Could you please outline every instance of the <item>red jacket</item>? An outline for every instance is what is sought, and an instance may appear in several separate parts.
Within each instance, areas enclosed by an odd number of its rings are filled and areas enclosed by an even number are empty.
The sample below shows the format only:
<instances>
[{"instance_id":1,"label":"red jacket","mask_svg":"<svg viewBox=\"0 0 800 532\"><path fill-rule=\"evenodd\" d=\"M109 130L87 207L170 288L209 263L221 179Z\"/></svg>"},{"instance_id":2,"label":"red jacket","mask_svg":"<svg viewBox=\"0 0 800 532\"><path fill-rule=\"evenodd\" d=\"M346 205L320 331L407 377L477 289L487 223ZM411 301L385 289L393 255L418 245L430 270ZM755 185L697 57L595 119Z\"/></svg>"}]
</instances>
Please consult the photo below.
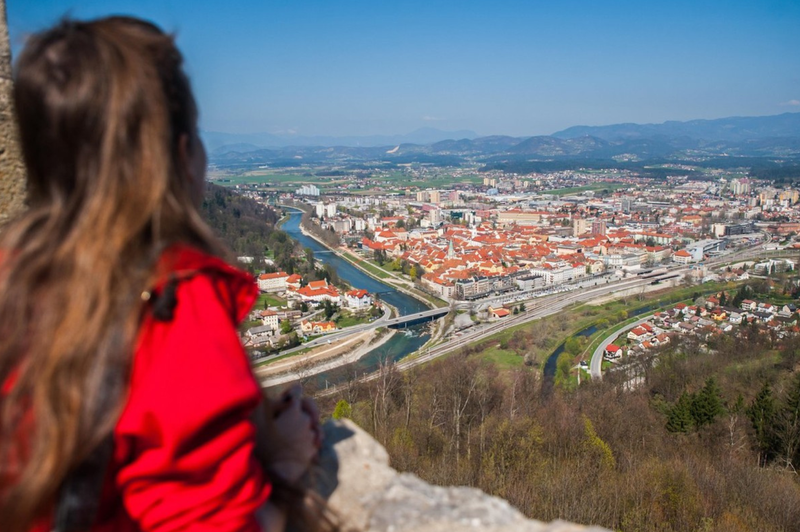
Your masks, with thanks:
<instances>
[{"instance_id":1,"label":"red jacket","mask_svg":"<svg viewBox=\"0 0 800 532\"><path fill-rule=\"evenodd\" d=\"M173 320L161 323L148 315L143 321L134 355L129 392L124 409L114 431L114 452L94 531L260 531L254 514L268 498L271 488L254 456L255 432L250 416L261 399L260 388L252 373L249 361L239 341L236 327L251 308L258 293L252 277L215 258L184 246L171 248L160 261L161 272L173 272L179 279ZM50 531L50 522L44 522L34 530Z\"/></svg>"}]
</instances>

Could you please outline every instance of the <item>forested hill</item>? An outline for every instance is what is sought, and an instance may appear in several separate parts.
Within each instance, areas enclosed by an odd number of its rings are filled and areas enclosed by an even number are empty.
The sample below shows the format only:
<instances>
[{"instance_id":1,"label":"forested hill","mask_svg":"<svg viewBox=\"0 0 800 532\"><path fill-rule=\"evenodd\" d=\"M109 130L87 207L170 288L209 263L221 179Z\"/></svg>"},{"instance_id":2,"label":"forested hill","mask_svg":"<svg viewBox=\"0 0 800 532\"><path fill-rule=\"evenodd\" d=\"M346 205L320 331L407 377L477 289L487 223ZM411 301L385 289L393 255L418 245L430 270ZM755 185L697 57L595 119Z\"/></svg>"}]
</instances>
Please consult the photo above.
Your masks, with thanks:
<instances>
[{"instance_id":1,"label":"forested hill","mask_svg":"<svg viewBox=\"0 0 800 532\"><path fill-rule=\"evenodd\" d=\"M237 256L251 256L257 260L246 266L253 272L281 270L290 273L298 273L307 281L323 279L345 289L347 284L340 280L334 268L328 265L317 269L313 257L313 252L309 249L303 251L300 245L285 232L275 227L281 215L274 210L224 187L208 183L201 210L201 214L214 231ZM272 262L266 263L262 262L263 257L270 257Z\"/></svg>"},{"instance_id":2,"label":"forested hill","mask_svg":"<svg viewBox=\"0 0 800 532\"><path fill-rule=\"evenodd\" d=\"M279 217L275 211L239 194L220 186L208 183L204 200L201 209L201 214L220 238L239 256L263 256L267 247Z\"/></svg>"}]
</instances>

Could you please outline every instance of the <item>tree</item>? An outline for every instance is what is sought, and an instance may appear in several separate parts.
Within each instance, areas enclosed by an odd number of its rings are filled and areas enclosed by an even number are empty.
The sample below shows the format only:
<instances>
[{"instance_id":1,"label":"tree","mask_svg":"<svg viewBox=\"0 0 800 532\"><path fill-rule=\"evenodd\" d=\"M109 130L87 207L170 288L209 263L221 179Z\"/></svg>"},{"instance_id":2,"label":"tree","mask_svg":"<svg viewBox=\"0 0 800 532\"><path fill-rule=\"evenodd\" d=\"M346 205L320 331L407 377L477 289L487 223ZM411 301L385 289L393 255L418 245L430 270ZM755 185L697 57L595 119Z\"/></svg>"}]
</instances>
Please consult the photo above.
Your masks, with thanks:
<instances>
[{"instance_id":1,"label":"tree","mask_svg":"<svg viewBox=\"0 0 800 532\"><path fill-rule=\"evenodd\" d=\"M694 423L698 428L713 423L718 416L724 413L721 391L714 378L711 377L706 380L704 387L693 398L691 405L691 413Z\"/></svg>"},{"instance_id":2,"label":"tree","mask_svg":"<svg viewBox=\"0 0 800 532\"><path fill-rule=\"evenodd\" d=\"M609 469L615 469L616 463L611 447L602 439L598 436L590 419L585 415L583 415L584 427L584 436L585 434L584 444L587 449L598 458L602 466Z\"/></svg>"},{"instance_id":3,"label":"tree","mask_svg":"<svg viewBox=\"0 0 800 532\"><path fill-rule=\"evenodd\" d=\"M777 421L777 437L781 452L781 456L787 467L794 468L794 464L798 462L800 450L800 374L797 374L793 379L786 395L784 403L778 412Z\"/></svg>"},{"instance_id":4,"label":"tree","mask_svg":"<svg viewBox=\"0 0 800 532\"><path fill-rule=\"evenodd\" d=\"M340 279L335 267L330 264L325 264L323 270L322 276L329 283L335 285L339 285L343 283Z\"/></svg>"},{"instance_id":5,"label":"tree","mask_svg":"<svg viewBox=\"0 0 800 532\"><path fill-rule=\"evenodd\" d=\"M731 305L738 308L744 300L749 298L753 296L754 292L753 288L749 285L744 285L737 290Z\"/></svg>"},{"instance_id":6,"label":"tree","mask_svg":"<svg viewBox=\"0 0 800 532\"><path fill-rule=\"evenodd\" d=\"M740 427L739 419L745 411L744 398L740 393L732 405L727 405L728 419L728 425L729 439L728 444L731 455L743 448L746 437Z\"/></svg>"},{"instance_id":7,"label":"tree","mask_svg":"<svg viewBox=\"0 0 800 532\"><path fill-rule=\"evenodd\" d=\"M328 299L324 299L322 303L323 303L324 315L326 320L328 320L339 310L339 306L337 304L333 303Z\"/></svg>"},{"instance_id":8,"label":"tree","mask_svg":"<svg viewBox=\"0 0 800 532\"><path fill-rule=\"evenodd\" d=\"M582 342L580 337L572 336L565 341L564 351L573 356L575 356L581 351L582 347Z\"/></svg>"},{"instance_id":9,"label":"tree","mask_svg":"<svg viewBox=\"0 0 800 532\"><path fill-rule=\"evenodd\" d=\"M684 391L676 402L669 411L666 425L666 429L670 432L677 433L685 433L690 431L693 426L693 417L691 413L691 406L693 402L693 397Z\"/></svg>"},{"instance_id":10,"label":"tree","mask_svg":"<svg viewBox=\"0 0 800 532\"><path fill-rule=\"evenodd\" d=\"M775 433L776 406L769 383L765 383L747 410L747 415L751 422L755 435L755 447L759 454L759 465L764 466L774 457L777 449Z\"/></svg>"},{"instance_id":11,"label":"tree","mask_svg":"<svg viewBox=\"0 0 800 532\"><path fill-rule=\"evenodd\" d=\"M344 399L340 399L337 403L333 412L332 417L337 420L344 418L352 418L352 408L350 404Z\"/></svg>"},{"instance_id":12,"label":"tree","mask_svg":"<svg viewBox=\"0 0 800 532\"><path fill-rule=\"evenodd\" d=\"M524 312L526 309L525 303L521 303L519 306L520 312Z\"/></svg>"},{"instance_id":13,"label":"tree","mask_svg":"<svg viewBox=\"0 0 800 532\"><path fill-rule=\"evenodd\" d=\"M281 334L288 334L292 332L293 331L293 327L291 321L287 319L284 319L280 324L280 328Z\"/></svg>"},{"instance_id":14,"label":"tree","mask_svg":"<svg viewBox=\"0 0 800 532\"><path fill-rule=\"evenodd\" d=\"M283 348L291 348L300 345L300 341L298 336L296 332L292 331L289 335L288 340L283 346Z\"/></svg>"}]
</instances>

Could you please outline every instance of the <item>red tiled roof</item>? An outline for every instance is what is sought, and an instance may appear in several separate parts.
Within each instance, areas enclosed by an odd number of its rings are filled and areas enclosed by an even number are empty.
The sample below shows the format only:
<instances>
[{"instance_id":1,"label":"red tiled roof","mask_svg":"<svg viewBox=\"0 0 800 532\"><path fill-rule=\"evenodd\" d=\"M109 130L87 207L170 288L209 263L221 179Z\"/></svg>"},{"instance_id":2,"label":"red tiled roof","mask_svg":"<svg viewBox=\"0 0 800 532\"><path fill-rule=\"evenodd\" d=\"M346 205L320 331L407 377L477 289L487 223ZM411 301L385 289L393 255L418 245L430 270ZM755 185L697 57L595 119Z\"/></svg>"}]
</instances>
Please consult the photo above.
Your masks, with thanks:
<instances>
[{"instance_id":1,"label":"red tiled roof","mask_svg":"<svg viewBox=\"0 0 800 532\"><path fill-rule=\"evenodd\" d=\"M265 273L258 276L259 280L267 280L280 278L289 277L289 274L285 273L287 272L282 272L269 273Z\"/></svg>"}]
</instances>

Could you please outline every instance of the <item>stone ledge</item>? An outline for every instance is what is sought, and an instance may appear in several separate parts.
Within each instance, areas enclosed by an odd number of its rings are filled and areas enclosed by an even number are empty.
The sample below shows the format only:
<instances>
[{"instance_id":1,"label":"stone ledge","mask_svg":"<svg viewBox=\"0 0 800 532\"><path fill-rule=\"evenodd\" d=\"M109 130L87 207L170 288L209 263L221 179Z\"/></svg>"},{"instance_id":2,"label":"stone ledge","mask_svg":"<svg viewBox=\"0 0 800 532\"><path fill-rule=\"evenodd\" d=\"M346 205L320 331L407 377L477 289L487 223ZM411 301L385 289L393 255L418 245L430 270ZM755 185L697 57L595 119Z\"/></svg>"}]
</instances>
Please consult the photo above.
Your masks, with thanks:
<instances>
[{"instance_id":1,"label":"stone ledge","mask_svg":"<svg viewBox=\"0 0 800 532\"><path fill-rule=\"evenodd\" d=\"M343 529L367 532L473 532L477 530L490 532L609 532L601 527L588 527L563 521L547 523L528 519L506 501L470 487L441 487L428 484L412 474L400 473L391 468L386 450L368 434L349 420L327 422L324 427L326 442L321 454L319 481L320 493L327 498L331 507L342 521Z\"/></svg>"}]
</instances>

